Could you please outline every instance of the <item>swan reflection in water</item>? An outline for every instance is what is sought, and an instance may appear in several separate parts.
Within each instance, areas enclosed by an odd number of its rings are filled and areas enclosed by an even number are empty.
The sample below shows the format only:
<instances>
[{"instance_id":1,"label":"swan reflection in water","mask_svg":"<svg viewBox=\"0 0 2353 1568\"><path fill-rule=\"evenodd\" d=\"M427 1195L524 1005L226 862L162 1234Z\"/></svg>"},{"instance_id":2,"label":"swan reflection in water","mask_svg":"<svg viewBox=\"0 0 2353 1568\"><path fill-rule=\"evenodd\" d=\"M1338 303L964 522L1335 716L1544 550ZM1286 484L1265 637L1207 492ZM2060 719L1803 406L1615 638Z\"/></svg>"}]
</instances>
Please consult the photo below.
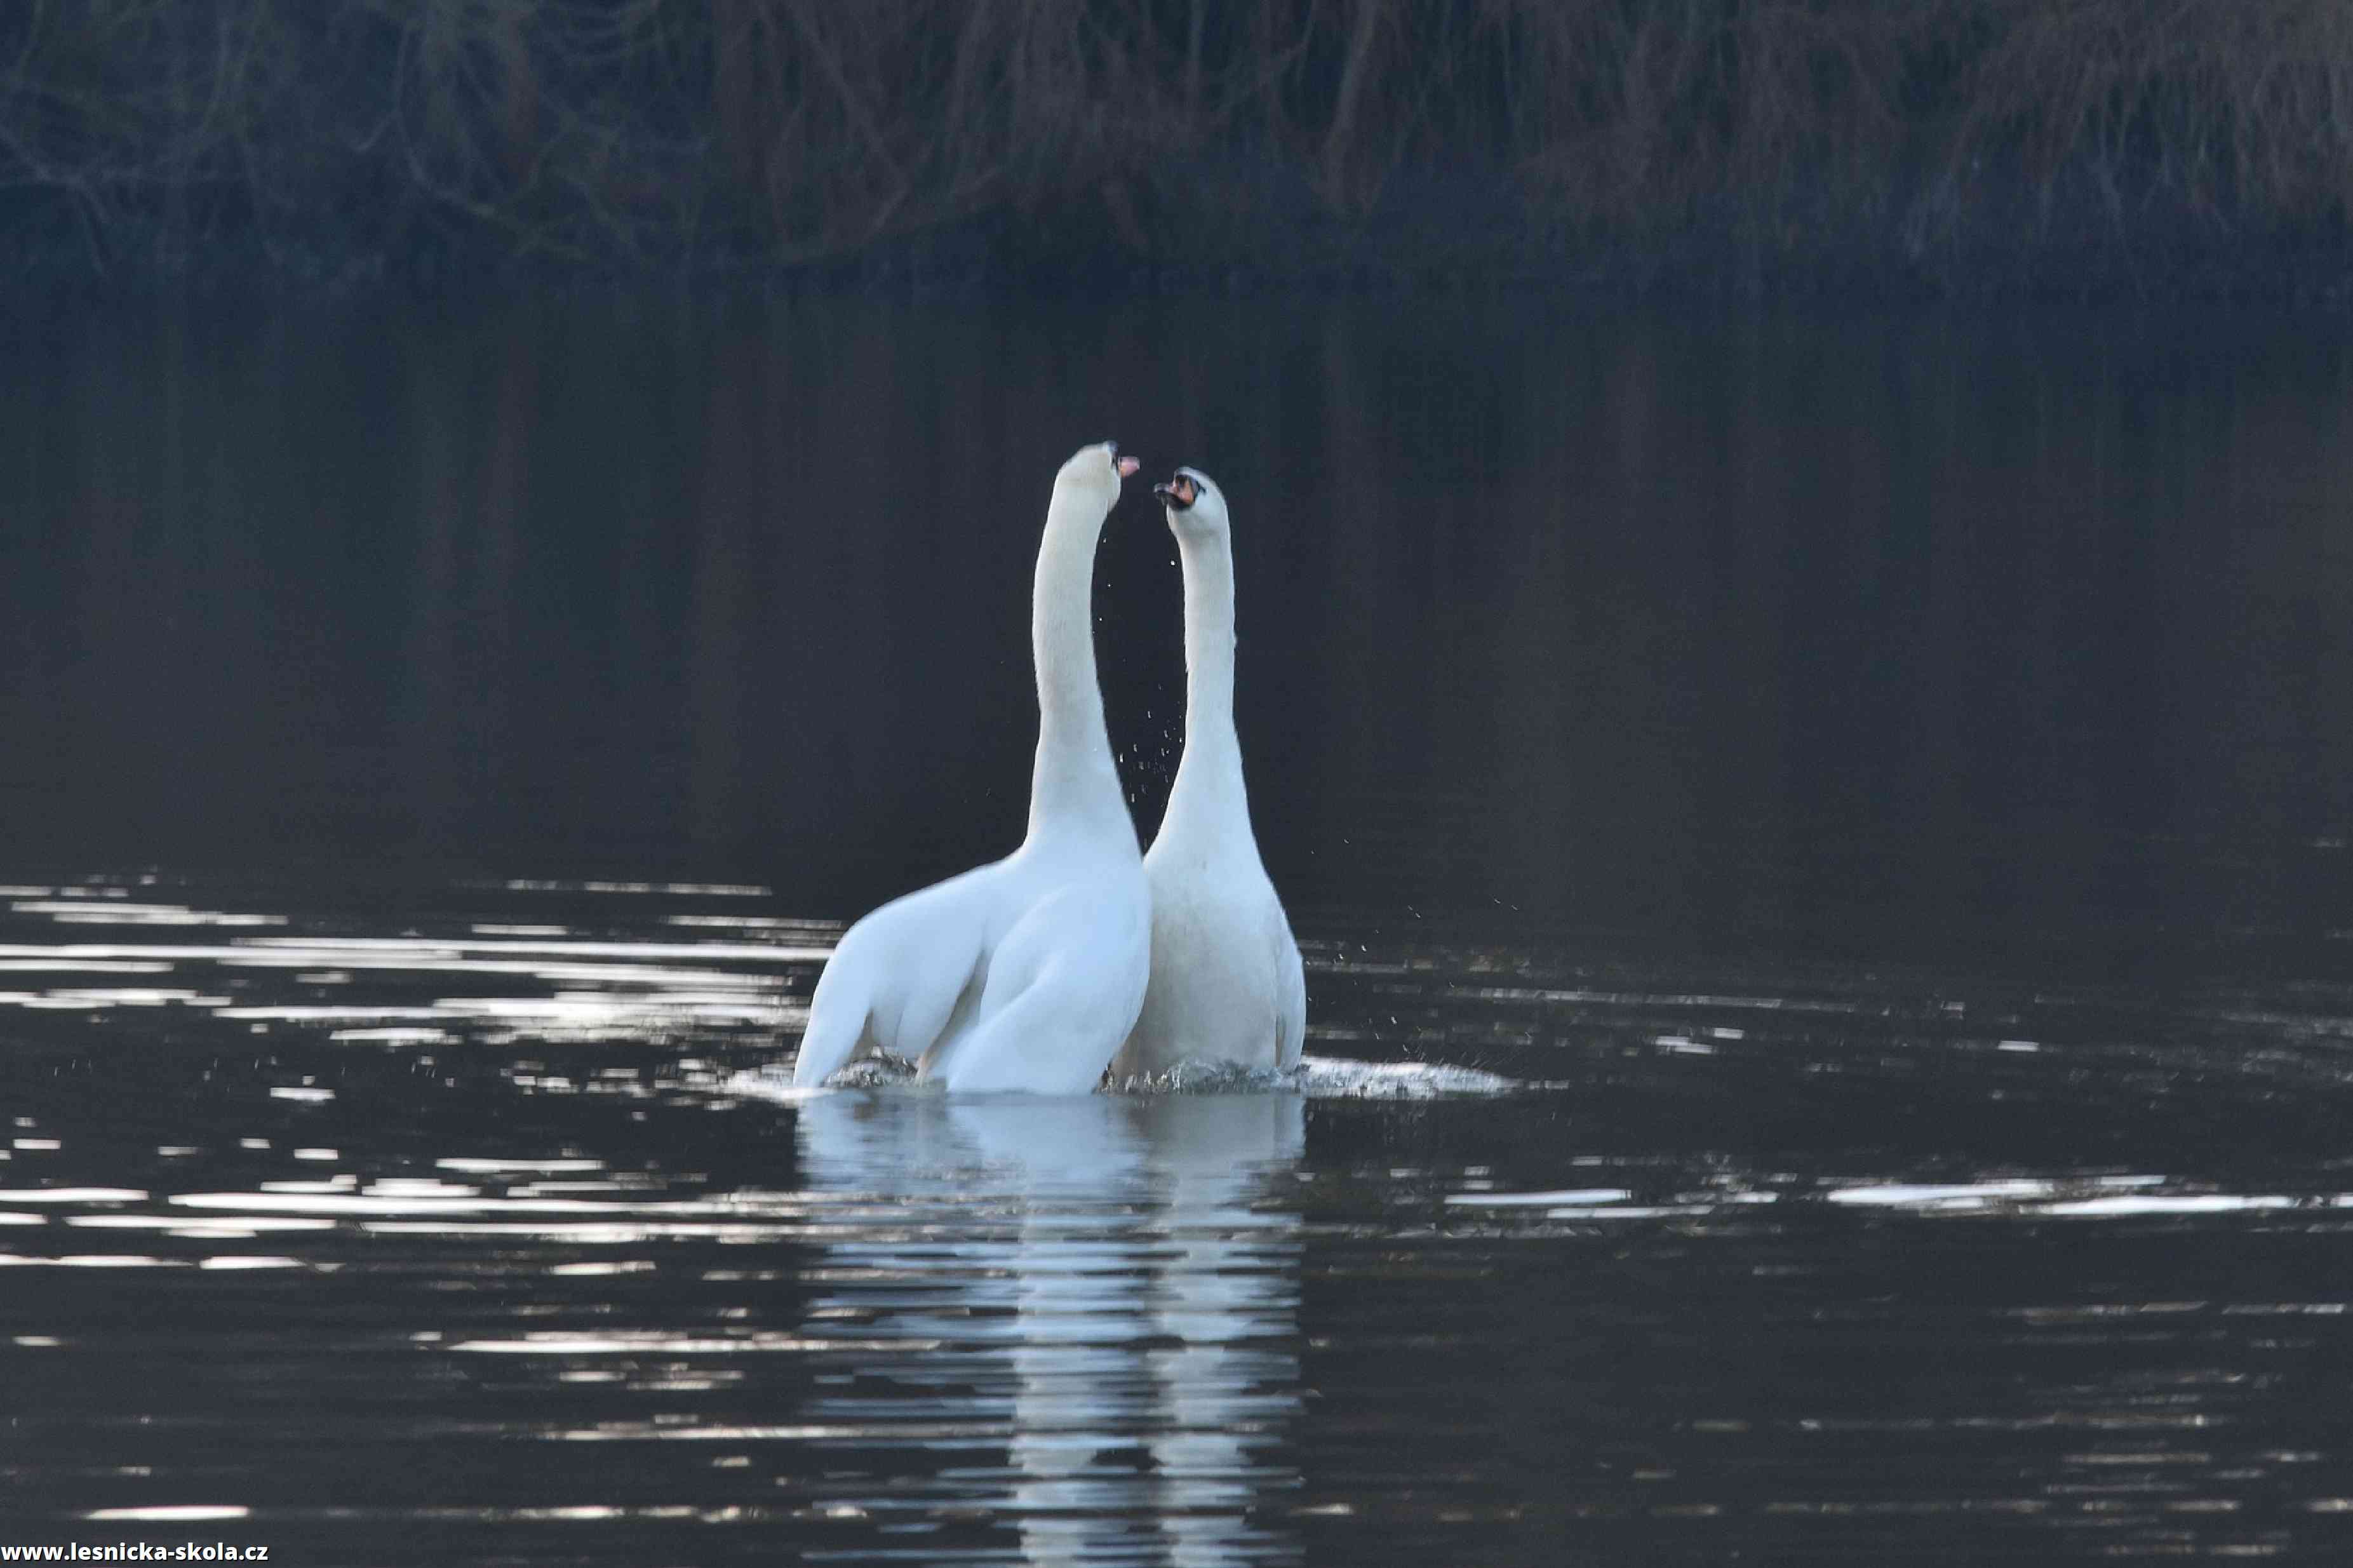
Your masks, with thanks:
<instances>
[{"instance_id":1,"label":"swan reflection in water","mask_svg":"<svg viewBox=\"0 0 2353 1568\"><path fill-rule=\"evenodd\" d=\"M1271 1205L1303 1149L1303 1100L1286 1094L968 1098L884 1090L830 1092L802 1103L797 1122L806 1187L825 1204L829 1223L805 1334L909 1347L857 1370L895 1389L883 1398L821 1389L818 1419L833 1427L849 1417L964 1436L944 1447L1009 1451L1009 1465L940 1471L960 1509L986 1508L1018 1525L1029 1559L1039 1563L1139 1562L1215 1564L1296 1561L1296 1541L1265 1514L1284 1509L1299 1479L1285 1450L1301 1402L1297 1350L1299 1218Z\"/></svg>"}]
</instances>

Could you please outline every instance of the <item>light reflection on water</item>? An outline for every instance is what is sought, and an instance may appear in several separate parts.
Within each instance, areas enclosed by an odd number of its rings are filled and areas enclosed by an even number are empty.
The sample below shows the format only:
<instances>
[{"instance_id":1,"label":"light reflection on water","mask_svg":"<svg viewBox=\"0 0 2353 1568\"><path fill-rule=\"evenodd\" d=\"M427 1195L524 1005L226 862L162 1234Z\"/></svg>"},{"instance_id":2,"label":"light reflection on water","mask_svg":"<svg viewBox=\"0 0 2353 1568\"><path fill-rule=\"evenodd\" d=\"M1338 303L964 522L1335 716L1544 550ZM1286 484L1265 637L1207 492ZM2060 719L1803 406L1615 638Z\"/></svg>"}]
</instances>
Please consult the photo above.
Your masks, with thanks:
<instances>
[{"instance_id":1,"label":"light reflection on water","mask_svg":"<svg viewBox=\"0 0 2353 1568\"><path fill-rule=\"evenodd\" d=\"M832 927L775 913L737 887L488 885L426 889L381 910L175 881L37 888L0 919L0 951L19 977L0 1016L0 1362L12 1424L0 1479L45 1533L222 1518L310 1562L1685 1563L2213 1557L2337 1562L2353 1513L2337 1416L2352 1350L2341 1251L2353 1225L2343 985L2126 987L1962 973L1632 958L1326 923L1304 929L1316 1012L1309 1069L1283 1092L953 1100L904 1083L802 1094L777 1079ZM133 917L109 930L59 916L111 904Z\"/></svg>"},{"instance_id":2,"label":"light reflection on water","mask_svg":"<svg viewBox=\"0 0 2353 1568\"><path fill-rule=\"evenodd\" d=\"M876 1091L816 1097L797 1113L806 1180L812 1191L839 1198L837 1238L825 1245L809 1311L811 1336L870 1341L858 1371L813 1402L810 1414L867 1445L903 1422L928 1449L961 1451L941 1475L950 1498L1011 1514L1033 1562L1074 1563L1129 1560L1162 1542L1172 1562L1290 1561L1296 1546L1252 1512L1282 1508L1298 1483L1287 1431L1303 1406L1297 1370L1299 1216L1262 1205L1304 1149L1303 1101L1293 1094L955 1101L926 1093ZM970 1390L952 1433L937 1423L943 1388Z\"/></svg>"},{"instance_id":3,"label":"light reflection on water","mask_svg":"<svg viewBox=\"0 0 2353 1568\"><path fill-rule=\"evenodd\" d=\"M217 944L129 940L0 942L0 973L181 975L200 986L65 984L0 992L0 1007L97 1014L117 1007L175 1005L248 1023L378 1025L493 1020L513 1030L544 1036L629 1037L665 1026L733 1023L778 1028L801 1016L780 994L776 973L785 965L821 963L838 930L819 921L793 922L793 931L818 943L782 942L776 921L714 914L665 915L664 923L684 918L697 935L623 941L581 939L562 924L473 921L462 931L438 937L327 934L301 937L237 937ZM16 892L64 895L16 898L8 913L64 925L165 929L284 927L285 914L131 900L128 889L99 882L54 889L17 889ZM351 986L358 974L395 984L522 979L543 986L526 995L444 994L425 1002L245 1000L233 977L254 971L292 970L296 986L313 991ZM510 883L508 892L748 898L765 890L724 885ZM449 1037L413 1027L345 1028L332 1037L353 1043L410 1044Z\"/></svg>"}]
</instances>

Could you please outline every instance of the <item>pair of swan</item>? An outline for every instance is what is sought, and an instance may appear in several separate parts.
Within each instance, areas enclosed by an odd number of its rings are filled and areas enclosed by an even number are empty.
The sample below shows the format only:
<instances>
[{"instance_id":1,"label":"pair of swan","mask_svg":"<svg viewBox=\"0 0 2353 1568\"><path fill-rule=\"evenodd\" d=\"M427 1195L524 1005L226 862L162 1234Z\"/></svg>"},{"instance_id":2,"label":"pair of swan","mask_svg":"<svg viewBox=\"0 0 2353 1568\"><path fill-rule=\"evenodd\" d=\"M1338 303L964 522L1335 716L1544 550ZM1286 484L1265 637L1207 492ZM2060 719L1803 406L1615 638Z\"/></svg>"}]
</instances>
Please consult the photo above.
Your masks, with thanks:
<instances>
[{"instance_id":1,"label":"pair of swan","mask_svg":"<svg viewBox=\"0 0 2353 1568\"><path fill-rule=\"evenodd\" d=\"M1027 837L1013 855L885 904L849 928L819 978L793 1080L809 1087L876 1049L916 1061L919 1076L954 1091L1090 1092L1109 1066L1117 1078L1162 1071L1186 1059L1288 1068L1298 1060L1305 1027L1301 957L1251 836L1232 709L1234 616L1231 542L1224 499L1206 477L1187 468L1156 489L1179 546L1186 587L1187 742L1162 830L1148 855L1140 855L1108 743L1090 624L1092 563L1101 531L1136 461L1106 442L1082 448L1061 467L1054 484L1034 578L1031 626L1040 720Z\"/></svg>"}]
</instances>

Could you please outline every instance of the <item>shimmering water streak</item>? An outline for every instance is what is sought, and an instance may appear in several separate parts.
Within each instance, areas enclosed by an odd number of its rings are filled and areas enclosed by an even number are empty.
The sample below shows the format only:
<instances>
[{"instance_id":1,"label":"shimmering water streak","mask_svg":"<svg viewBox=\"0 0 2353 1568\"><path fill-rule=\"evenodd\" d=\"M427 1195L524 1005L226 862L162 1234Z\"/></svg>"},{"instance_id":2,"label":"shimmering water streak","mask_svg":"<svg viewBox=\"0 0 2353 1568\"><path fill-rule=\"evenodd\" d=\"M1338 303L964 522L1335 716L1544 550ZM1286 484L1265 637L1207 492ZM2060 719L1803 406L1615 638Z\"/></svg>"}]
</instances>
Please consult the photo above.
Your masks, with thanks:
<instances>
[{"instance_id":1,"label":"shimmering water streak","mask_svg":"<svg viewBox=\"0 0 2353 1568\"><path fill-rule=\"evenodd\" d=\"M190 1236L351 1226L378 1234L539 1237L611 1246L657 1239L802 1240L827 1245L890 1229L899 1245L921 1253L932 1244L910 1237L970 1220L1007 1194L985 1184L938 1212L860 1194L738 1189L707 1198L631 1198L624 1183L562 1183L563 1196L530 1182L499 1190L409 1178L364 1184L344 1172L315 1181L267 1183L254 1192L151 1193L143 1189L57 1186L0 1188L0 1224L39 1226L48 1218L81 1229L160 1230ZM1450 1193L1444 1203L1467 1217L1577 1219L1697 1218L1764 1205L1864 1209L1924 1217L2009 1215L2083 1219L2353 1209L2353 1193L2302 1194L2161 1191L2168 1179L2152 1175L1991 1180L1976 1184L1821 1185L1770 1191L1724 1186L1662 1203L1637 1201L1630 1187ZM871 1091L871 1106L849 1111L860 1091L823 1091L802 1101L803 1138L856 1114L921 1124L929 1116L959 1133L976 1120L1051 1121L1034 1108L951 1105L920 1090ZM1306 1103L1297 1095L1124 1099L1102 1096L1077 1102L1089 1116L1134 1119L1146 1125L1222 1113L1198 1109L1263 1100L1297 1118ZM499 1175L596 1166L593 1161L440 1162ZM1106 1216L1082 1206L1060 1223L1082 1228L1124 1220L1124 1190L1113 1183L1106 1193L1074 1194L1113 1205ZM929 1128L922 1135L966 1159L975 1156ZM610 1195L577 1195L603 1187Z\"/></svg>"},{"instance_id":2,"label":"shimmering water streak","mask_svg":"<svg viewBox=\"0 0 2353 1568\"><path fill-rule=\"evenodd\" d=\"M1777 1190L1743 1189L1726 1173L1714 1191L1677 1194L1671 1203L1632 1203L1633 1190L1623 1188L1509 1193L1481 1189L1448 1194L1446 1204L1471 1211L1541 1211L1544 1218L1587 1220L1705 1216L1733 1206L1815 1202L1830 1205L1935 1217L2006 1214L2014 1217L2089 1219L2174 1215L2209 1215L2353 1207L2353 1194L2235 1194L2209 1191L2159 1191L2169 1184L2163 1175L2073 1176L2047 1179L2010 1177L1957 1184L1887 1184ZM2120 1194L2116 1188L2144 1189Z\"/></svg>"},{"instance_id":3,"label":"shimmering water streak","mask_svg":"<svg viewBox=\"0 0 2353 1568\"><path fill-rule=\"evenodd\" d=\"M227 910L129 897L127 888L100 886L19 889L7 912L29 921L138 930L141 939L0 942L0 973L74 977L39 989L0 989L0 1014L8 1010L97 1014L127 1007L168 1007L253 1025L337 1023L345 1042L400 1044L450 1037L398 1027L491 1017L512 1028L571 1037L623 1036L683 1021L780 1026L798 1017L782 993L781 977L821 964L839 929L823 922L666 910L655 921L667 931L699 933L621 941L579 936L561 923L473 921L463 933L448 936L306 935L235 938L226 942L172 941L164 932L206 928L287 927L290 916L269 910ZM507 891L563 892L621 900L639 896L739 899L759 896L763 889L728 885L531 884ZM303 1000L254 998L255 972L292 971ZM544 990L531 995L482 995L473 982L528 980ZM369 987L396 989L399 1001L316 999L320 993L364 991ZM139 975L138 985L90 984L100 975ZM414 993L438 985L465 992L418 1001Z\"/></svg>"}]
</instances>

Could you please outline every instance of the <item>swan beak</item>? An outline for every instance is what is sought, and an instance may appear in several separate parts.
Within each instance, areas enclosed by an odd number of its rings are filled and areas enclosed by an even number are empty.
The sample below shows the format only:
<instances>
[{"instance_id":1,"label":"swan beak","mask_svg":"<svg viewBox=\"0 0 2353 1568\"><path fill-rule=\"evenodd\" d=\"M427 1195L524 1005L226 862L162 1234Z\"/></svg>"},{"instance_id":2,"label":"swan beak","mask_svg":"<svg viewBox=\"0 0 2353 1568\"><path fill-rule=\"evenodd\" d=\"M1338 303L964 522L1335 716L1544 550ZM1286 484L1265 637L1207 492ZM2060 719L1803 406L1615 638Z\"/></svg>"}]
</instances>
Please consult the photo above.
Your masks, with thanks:
<instances>
[{"instance_id":1,"label":"swan beak","mask_svg":"<svg viewBox=\"0 0 2353 1568\"><path fill-rule=\"evenodd\" d=\"M1169 510L1179 511L1188 510L1198 499L1198 488L1189 477L1180 473L1173 479L1154 487L1154 494L1161 499Z\"/></svg>"}]
</instances>

